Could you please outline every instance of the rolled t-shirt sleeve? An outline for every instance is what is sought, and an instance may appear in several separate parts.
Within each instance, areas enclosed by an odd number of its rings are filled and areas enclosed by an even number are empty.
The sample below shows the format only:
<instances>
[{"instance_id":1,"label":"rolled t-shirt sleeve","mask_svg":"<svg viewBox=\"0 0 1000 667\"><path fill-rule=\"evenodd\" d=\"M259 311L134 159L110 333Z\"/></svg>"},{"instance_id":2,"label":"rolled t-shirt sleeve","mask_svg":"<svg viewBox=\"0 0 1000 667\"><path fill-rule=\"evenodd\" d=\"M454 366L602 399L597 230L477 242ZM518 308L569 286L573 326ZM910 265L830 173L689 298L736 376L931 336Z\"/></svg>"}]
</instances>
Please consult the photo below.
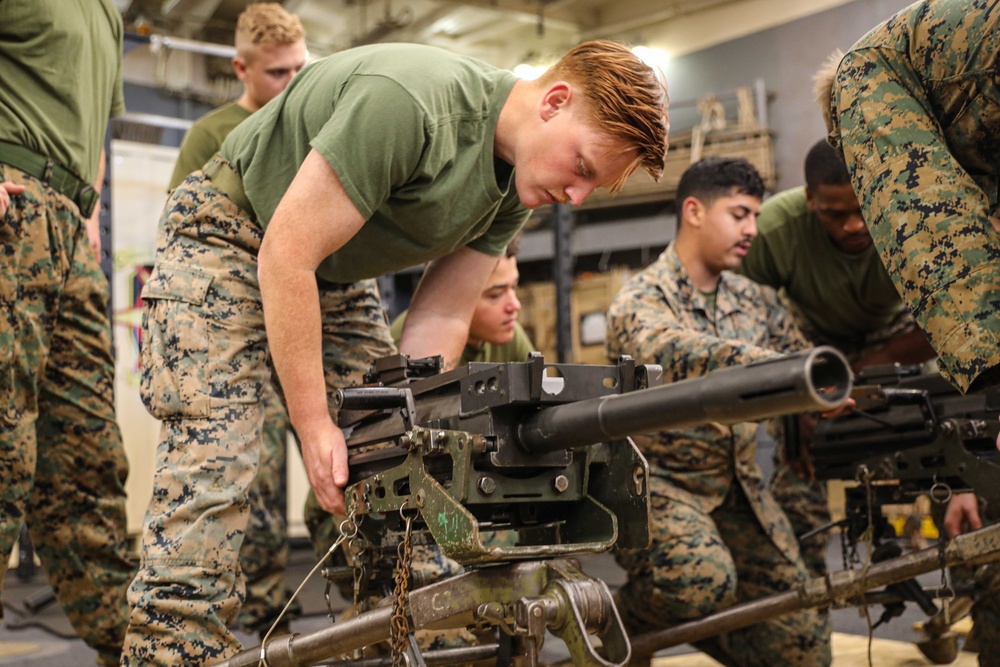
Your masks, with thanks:
<instances>
[{"instance_id":1,"label":"rolled t-shirt sleeve","mask_svg":"<svg viewBox=\"0 0 1000 667\"><path fill-rule=\"evenodd\" d=\"M370 218L389 197L393 190L409 182L418 168L428 141L428 130L425 122L426 114L405 90L389 79L374 75L355 75L345 86L329 119L309 144L331 165L348 195L364 218Z\"/></svg>"}]
</instances>

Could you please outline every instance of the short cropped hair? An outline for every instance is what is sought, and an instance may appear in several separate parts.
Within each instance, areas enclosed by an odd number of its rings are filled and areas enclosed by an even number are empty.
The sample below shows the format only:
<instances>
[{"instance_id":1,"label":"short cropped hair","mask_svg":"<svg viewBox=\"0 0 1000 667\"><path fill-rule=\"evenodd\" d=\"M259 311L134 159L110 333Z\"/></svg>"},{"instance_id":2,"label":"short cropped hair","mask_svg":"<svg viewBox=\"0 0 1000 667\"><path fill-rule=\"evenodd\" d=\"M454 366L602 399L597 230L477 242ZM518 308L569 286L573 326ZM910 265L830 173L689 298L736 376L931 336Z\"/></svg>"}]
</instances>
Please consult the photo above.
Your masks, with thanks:
<instances>
[{"instance_id":1,"label":"short cropped hair","mask_svg":"<svg viewBox=\"0 0 1000 667\"><path fill-rule=\"evenodd\" d=\"M833 131L833 93L837 70L844 56L843 52L838 49L831 53L813 76L814 90L816 100L820 107L825 126L828 134Z\"/></svg>"},{"instance_id":2,"label":"short cropped hair","mask_svg":"<svg viewBox=\"0 0 1000 667\"><path fill-rule=\"evenodd\" d=\"M667 113L668 101L666 86L656 71L631 52L624 44L605 40L594 40L580 44L572 49L542 75L539 81L545 85L561 79L580 87L591 106L597 129L638 150L639 155L618 181L610 187L612 193L619 192L626 178L641 164L657 182L662 174L668 146L669 117Z\"/></svg>"},{"instance_id":3,"label":"short cropped hair","mask_svg":"<svg viewBox=\"0 0 1000 667\"><path fill-rule=\"evenodd\" d=\"M235 35L235 43L238 53L245 57L248 50L256 46L282 46L292 44L304 39L305 31L299 17L286 11L281 4L274 2L261 2L248 5L238 17Z\"/></svg>"},{"instance_id":4,"label":"short cropped hair","mask_svg":"<svg viewBox=\"0 0 1000 667\"><path fill-rule=\"evenodd\" d=\"M763 199L765 186L757 169L744 158L713 156L704 158L693 164L682 174L677 188L676 197L678 208L690 196L709 206L721 197L737 194L744 194Z\"/></svg>"},{"instance_id":5,"label":"short cropped hair","mask_svg":"<svg viewBox=\"0 0 1000 667\"><path fill-rule=\"evenodd\" d=\"M813 193L822 185L842 185L850 183L850 175L841 152L834 148L824 139L814 144L808 153L805 160L805 179L806 185Z\"/></svg>"}]
</instances>

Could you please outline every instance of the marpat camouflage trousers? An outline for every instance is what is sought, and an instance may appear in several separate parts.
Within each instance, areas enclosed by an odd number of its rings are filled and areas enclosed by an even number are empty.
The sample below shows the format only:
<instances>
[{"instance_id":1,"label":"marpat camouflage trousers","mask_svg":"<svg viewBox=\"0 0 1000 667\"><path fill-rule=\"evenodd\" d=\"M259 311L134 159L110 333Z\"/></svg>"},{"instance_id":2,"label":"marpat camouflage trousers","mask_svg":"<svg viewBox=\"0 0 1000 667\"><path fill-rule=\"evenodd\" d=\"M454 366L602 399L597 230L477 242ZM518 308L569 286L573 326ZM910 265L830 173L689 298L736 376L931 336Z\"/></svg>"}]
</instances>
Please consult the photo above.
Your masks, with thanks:
<instances>
[{"instance_id":1,"label":"marpat camouflage trousers","mask_svg":"<svg viewBox=\"0 0 1000 667\"><path fill-rule=\"evenodd\" d=\"M257 254L264 233L251 219L198 172L173 192L166 206L160 228L156 264L144 290L142 395L149 410L163 421L152 499L143 532L141 568L129 591L131 617L122 663L128 665L190 665L210 663L233 655L241 648L227 627L234 621L245 596L239 557L249 513L247 494L260 462L263 419L262 392L272 378L257 274ZM321 289L324 369L331 392L370 364L372 359L395 350L373 280Z\"/></svg>"},{"instance_id":2,"label":"marpat camouflage trousers","mask_svg":"<svg viewBox=\"0 0 1000 667\"><path fill-rule=\"evenodd\" d=\"M709 514L661 495L651 497L652 544L649 550L620 552L615 557L628 574L628 581L615 594L616 604L630 635L649 632L703 617L738 604L789 590L803 582L807 575L801 559L791 560L779 550L760 524L740 486L734 483L722 505ZM786 615L698 643L697 647L723 664L736 667L820 667L831 663L829 617L811 609ZM648 656L634 656L634 664L648 663ZM791 530L786 521L776 521L786 532Z\"/></svg>"},{"instance_id":3,"label":"marpat camouflage trousers","mask_svg":"<svg viewBox=\"0 0 1000 667\"><path fill-rule=\"evenodd\" d=\"M258 634L266 633L278 617L292 593L284 577L289 555L283 493L283 479L287 454L287 438L292 425L283 401L275 388L270 382L262 390L261 398L264 414L262 448L256 476L248 492L250 515L240 554L240 565L246 581L246 598L236 620L236 626ZM281 619L283 623L301 616L301 606L296 602ZM196 175L192 183L197 187L201 177Z\"/></svg>"},{"instance_id":4,"label":"marpat camouflage trousers","mask_svg":"<svg viewBox=\"0 0 1000 667\"><path fill-rule=\"evenodd\" d=\"M97 651L102 665L117 665L127 622L125 592L135 568L128 560L125 489L128 467L114 410L110 323L107 311L110 287L88 242L85 226L74 204L39 181L5 165L0 165L0 180L26 185L25 193L12 197L11 206L0 222L0 407L0 582L6 573L9 557L23 523L27 523L29 534L59 601L77 633Z\"/></svg>"}]
</instances>

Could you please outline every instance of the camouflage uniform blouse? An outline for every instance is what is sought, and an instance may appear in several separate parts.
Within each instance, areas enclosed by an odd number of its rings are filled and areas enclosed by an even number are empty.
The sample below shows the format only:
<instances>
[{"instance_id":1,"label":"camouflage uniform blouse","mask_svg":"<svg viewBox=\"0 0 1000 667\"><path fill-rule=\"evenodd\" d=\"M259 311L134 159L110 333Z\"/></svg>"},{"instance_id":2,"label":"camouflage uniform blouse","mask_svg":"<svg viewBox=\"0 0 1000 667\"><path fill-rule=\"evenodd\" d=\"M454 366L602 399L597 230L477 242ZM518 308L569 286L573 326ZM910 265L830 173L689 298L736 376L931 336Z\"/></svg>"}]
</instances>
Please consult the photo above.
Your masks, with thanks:
<instances>
[{"instance_id":1,"label":"camouflage uniform blouse","mask_svg":"<svg viewBox=\"0 0 1000 667\"><path fill-rule=\"evenodd\" d=\"M724 272L718 287L715 308L711 309L707 299L694 287L672 243L655 262L631 279L617 295L608 312L607 348L610 359L626 353L641 363L662 364L666 383L705 375L712 370L767 359L807 347L802 336L775 291L730 272ZM763 527L768 528L777 505L764 490L761 471L756 462L756 423L745 423L728 426L712 423L681 431L672 431L634 438L649 462L652 478L650 490L709 513L720 506L735 479L739 481ZM778 539L775 544L784 550L795 548Z\"/></svg>"},{"instance_id":2,"label":"camouflage uniform blouse","mask_svg":"<svg viewBox=\"0 0 1000 667\"><path fill-rule=\"evenodd\" d=\"M996 315L1000 298L1000 238L987 217L1000 213L1000 53L1000 0L938 0L917 2L875 28L855 44L840 63L831 103L835 123L829 141L842 147L870 232L894 283L939 354L942 371L964 391L978 379L980 384L995 382L1000 359L1000 320Z\"/></svg>"}]
</instances>

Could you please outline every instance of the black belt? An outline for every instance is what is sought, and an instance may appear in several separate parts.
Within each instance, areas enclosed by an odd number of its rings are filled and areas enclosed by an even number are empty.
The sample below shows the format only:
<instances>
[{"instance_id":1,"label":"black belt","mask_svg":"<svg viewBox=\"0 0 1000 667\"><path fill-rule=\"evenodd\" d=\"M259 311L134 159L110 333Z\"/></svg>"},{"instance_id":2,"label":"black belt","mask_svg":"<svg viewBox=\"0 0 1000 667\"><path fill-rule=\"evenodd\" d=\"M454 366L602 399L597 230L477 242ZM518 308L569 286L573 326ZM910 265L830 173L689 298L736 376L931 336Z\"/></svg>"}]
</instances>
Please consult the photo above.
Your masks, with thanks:
<instances>
[{"instance_id":1,"label":"black belt","mask_svg":"<svg viewBox=\"0 0 1000 667\"><path fill-rule=\"evenodd\" d=\"M0 141L0 162L20 170L26 174L43 182L76 203L83 219L89 218L101 196L92 185L84 181L64 167L54 162L50 159L20 145Z\"/></svg>"}]
</instances>

